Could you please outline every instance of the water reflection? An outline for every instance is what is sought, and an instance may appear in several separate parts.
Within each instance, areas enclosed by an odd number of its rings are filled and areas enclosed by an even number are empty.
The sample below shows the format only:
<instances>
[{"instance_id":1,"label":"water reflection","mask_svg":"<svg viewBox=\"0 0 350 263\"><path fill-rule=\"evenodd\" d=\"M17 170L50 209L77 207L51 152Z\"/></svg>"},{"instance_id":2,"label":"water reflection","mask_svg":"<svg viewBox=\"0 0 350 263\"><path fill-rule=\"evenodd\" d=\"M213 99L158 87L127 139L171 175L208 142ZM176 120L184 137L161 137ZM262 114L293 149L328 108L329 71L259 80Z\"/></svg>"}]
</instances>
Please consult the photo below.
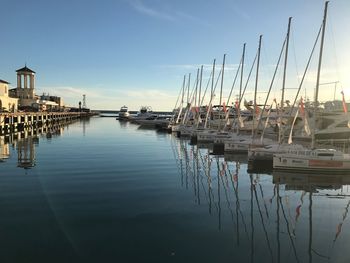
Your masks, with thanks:
<instances>
[{"instance_id":1,"label":"water reflection","mask_svg":"<svg viewBox=\"0 0 350 263\"><path fill-rule=\"evenodd\" d=\"M233 155L215 156L210 154L211 147L201 145L197 146L189 145L188 141L172 138L173 150L180 176L181 184L185 189L193 191L195 204L199 206L206 206L209 215L217 217L217 231L228 230L235 236L235 247L251 262L337 262L350 257L342 250L344 241L348 241L350 232L342 226L347 223L347 217L350 205L350 197L349 192L350 176L340 175L328 175L277 173L267 174L257 166L247 174L247 158L242 155Z\"/></svg>"},{"instance_id":2,"label":"water reflection","mask_svg":"<svg viewBox=\"0 0 350 263\"><path fill-rule=\"evenodd\" d=\"M0 161L4 162L11 157L12 152L16 152L15 157L17 154L17 167L25 169L29 169L36 166L36 148L39 144L39 137L45 138L49 140L62 134L67 125L57 125L41 127L37 129L26 130L22 132L5 135L0 137Z\"/></svg>"}]
</instances>

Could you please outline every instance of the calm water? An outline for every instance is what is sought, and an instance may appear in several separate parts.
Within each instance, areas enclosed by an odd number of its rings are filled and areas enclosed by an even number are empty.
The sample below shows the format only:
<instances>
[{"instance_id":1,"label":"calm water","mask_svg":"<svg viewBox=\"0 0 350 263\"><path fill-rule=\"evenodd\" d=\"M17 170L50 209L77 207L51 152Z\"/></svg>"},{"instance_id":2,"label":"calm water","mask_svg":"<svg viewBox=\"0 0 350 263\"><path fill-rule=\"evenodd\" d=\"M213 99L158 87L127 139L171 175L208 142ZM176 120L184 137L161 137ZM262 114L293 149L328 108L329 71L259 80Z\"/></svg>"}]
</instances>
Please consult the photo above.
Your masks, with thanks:
<instances>
[{"instance_id":1,"label":"calm water","mask_svg":"<svg viewBox=\"0 0 350 263\"><path fill-rule=\"evenodd\" d=\"M348 209L350 204L350 177L315 176L284 174L248 174L245 156L226 156L226 159L208 154L207 146L190 146L187 140L180 140L171 135L148 130L138 129L136 125L119 122L112 118L93 118L88 121L81 121L51 132L42 133L35 136L14 136L0 139L2 161L0 165L0 262L350 262L350 252L348 248L350 234Z\"/></svg>"}]
</instances>

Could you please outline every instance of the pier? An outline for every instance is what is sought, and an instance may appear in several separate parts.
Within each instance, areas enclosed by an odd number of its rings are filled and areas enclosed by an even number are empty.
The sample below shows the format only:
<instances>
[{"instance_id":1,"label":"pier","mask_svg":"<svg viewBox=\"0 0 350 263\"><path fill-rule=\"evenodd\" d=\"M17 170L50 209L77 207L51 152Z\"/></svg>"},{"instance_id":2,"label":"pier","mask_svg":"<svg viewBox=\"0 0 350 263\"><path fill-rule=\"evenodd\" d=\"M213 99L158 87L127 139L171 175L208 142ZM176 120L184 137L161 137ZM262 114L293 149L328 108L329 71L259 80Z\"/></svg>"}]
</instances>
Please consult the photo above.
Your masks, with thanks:
<instances>
[{"instance_id":1,"label":"pier","mask_svg":"<svg viewBox=\"0 0 350 263\"><path fill-rule=\"evenodd\" d=\"M83 112L18 112L16 113L0 113L0 135L2 135L24 131L60 123L67 122L71 122L77 119L84 117L88 117L94 114Z\"/></svg>"}]
</instances>

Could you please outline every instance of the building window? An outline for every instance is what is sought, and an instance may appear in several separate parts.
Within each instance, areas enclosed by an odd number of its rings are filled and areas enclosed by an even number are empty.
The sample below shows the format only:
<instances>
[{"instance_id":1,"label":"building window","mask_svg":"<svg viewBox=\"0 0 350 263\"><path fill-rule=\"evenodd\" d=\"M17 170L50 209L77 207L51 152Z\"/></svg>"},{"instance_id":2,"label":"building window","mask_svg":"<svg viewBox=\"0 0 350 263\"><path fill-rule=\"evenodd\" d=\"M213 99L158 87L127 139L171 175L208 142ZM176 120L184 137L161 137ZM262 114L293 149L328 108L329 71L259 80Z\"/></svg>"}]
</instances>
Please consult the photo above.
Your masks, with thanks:
<instances>
[{"instance_id":1,"label":"building window","mask_svg":"<svg viewBox=\"0 0 350 263\"><path fill-rule=\"evenodd\" d=\"M7 94L7 87L5 87L5 94Z\"/></svg>"}]
</instances>

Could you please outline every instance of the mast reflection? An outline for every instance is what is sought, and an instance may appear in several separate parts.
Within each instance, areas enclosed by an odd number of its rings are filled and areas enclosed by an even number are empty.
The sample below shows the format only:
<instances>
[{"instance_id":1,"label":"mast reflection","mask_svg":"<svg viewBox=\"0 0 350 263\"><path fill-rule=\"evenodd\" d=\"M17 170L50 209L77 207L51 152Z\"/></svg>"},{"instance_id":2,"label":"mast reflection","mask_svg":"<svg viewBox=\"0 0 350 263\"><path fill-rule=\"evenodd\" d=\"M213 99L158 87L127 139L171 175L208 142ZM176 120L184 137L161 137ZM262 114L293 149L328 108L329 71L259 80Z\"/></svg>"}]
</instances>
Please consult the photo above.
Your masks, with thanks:
<instances>
[{"instance_id":1,"label":"mast reflection","mask_svg":"<svg viewBox=\"0 0 350 263\"><path fill-rule=\"evenodd\" d=\"M319 262L323 260L330 261L332 253L340 244L339 240L342 236L349 235L349 230L343 227L350 207L350 195L346 186L350 184L350 177L342 175L292 174L283 172L267 174L260 170L253 173L247 173L247 157L243 155L234 155L215 156L210 154L210 146L205 147L193 145L189 146L188 142L177 138L173 138L174 154L183 183L183 188L193 192L194 202L199 205L208 207L208 215L217 217L215 225L218 231L227 235L227 228L231 229L234 245L233 249L238 249L245 254L245 261L256 262ZM317 220L327 214L329 222ZM333 211L326 213L327 209Z\"/></svg>"}]
</instances>

